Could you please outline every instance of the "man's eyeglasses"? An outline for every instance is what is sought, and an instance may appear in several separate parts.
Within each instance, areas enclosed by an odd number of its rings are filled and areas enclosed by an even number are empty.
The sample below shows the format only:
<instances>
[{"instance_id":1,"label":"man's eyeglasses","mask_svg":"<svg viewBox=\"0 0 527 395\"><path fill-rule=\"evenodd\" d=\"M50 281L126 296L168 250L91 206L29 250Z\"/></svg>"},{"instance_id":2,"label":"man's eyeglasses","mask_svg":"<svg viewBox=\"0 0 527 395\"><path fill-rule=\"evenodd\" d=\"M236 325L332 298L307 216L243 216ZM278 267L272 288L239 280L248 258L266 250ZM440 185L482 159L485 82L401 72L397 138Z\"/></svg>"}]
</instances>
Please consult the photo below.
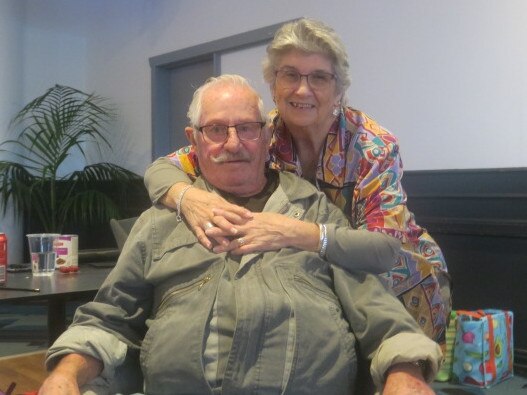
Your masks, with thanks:
<instances>
[{"instance_id":1,"label":"man's eyeglasses","mask_svg":"<svg viewBox=\"0 0 527 395\"><path fill-rule=\"evenodd\" d=\"M320 90L328 88L331 83L336 77L334 74L322 71L317 71L307 74L300 74L295 68L283 68L275 71L277 83L283 87L292 88L297 87L300 83L302 76L306 78L307 82L311 88Z\"/></svg>"},{"instance_id":2,"label":"man's eyeglasses","mask_svg":"<svg viewBox=\"0 0 527 395\"><path fill-rule=\"evenodd\" d=\"M238 138L243 141L253 141L260 138L262 128L265 126L265 122L247 122L234 125L226 125L218 124L206 125L195 128L199 131L212 143L222 143L228 140L229 130L232 126L236 131Z\"/></svg>"}]
</instances>

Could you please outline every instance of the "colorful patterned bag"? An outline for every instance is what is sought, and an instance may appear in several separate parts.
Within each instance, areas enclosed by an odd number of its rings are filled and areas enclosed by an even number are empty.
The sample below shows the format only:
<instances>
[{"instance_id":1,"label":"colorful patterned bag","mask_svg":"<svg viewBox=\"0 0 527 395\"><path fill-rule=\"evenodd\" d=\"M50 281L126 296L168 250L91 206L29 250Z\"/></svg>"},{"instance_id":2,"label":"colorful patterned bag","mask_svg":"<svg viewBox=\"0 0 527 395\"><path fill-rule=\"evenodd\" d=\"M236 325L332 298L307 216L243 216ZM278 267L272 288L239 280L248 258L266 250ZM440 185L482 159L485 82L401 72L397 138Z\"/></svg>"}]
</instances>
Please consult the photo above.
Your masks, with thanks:
<instances>
[{"instance_id":1,"label":"colorful patterned bag","mask_svg":"<svg viewBox=\"0 0 527 395\"><path fill-rule=\"evenodd\" d=\"M453 381L463 384L487 388L513 376L513 312L504 310L488 309L484 310L470 311L457 310L458 325L454 349L453 376Z\"/></svg>"}]
</instances>

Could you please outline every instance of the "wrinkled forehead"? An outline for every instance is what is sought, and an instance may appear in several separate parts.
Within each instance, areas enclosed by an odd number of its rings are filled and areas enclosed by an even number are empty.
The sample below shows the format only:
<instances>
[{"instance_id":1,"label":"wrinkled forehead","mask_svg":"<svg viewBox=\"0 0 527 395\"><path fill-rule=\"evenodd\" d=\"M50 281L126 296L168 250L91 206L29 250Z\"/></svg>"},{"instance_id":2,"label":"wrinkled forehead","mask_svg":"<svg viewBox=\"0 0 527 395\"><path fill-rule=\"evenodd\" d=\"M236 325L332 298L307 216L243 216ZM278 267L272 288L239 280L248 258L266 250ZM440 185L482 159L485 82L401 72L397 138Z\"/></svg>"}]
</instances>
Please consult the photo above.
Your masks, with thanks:
<instances>
[{"instance_id":1,"label":"wrinkled forehead","mask_svg":"<svg viewBox=\"0 0 527 395\"><path fill-rule=\"evenodd\" d=\"M207 123L211 121L218 121L223 120L224 122L239 121L260 121L261 116L258 104L258 97L256 93L247 87L239 86L213 86L203 93L202 108L200 119L201 124Z\"/></svg>"}]
</instances>

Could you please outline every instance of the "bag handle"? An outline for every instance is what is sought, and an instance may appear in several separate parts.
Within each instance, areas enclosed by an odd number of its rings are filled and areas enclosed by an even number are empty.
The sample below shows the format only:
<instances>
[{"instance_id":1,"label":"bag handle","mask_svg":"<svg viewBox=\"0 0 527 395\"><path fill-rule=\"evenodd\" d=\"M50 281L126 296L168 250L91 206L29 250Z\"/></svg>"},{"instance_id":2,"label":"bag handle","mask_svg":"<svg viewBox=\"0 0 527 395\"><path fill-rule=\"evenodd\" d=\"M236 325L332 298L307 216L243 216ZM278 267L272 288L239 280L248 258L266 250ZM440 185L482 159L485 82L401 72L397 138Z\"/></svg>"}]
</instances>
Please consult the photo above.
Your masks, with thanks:
<instances>
[{"instance_id":1,"label":"bag handle","mask_svg":"<svg viewBox=\"0 0 527 395\"><path fill-rule=\"evenodd\" d=\"M460 315L468 316L472 318L479 319L481 319L488 315L485 311L480 309L480 310L473 311L465 310L456 310L457 314Z\"/></svg>"},{"instance_id":2,"label":"bag handle","mask_svg":"<svg viewBox=\"0 0 527 395\"><path fill-rule=\"evenodd\" d=\"M486 314L487 320L488 318L489 338L489 363L491 371L492 379L493 382L496 378L496 367L495 355L494 332L494 322L491 314Z\"/></svg>"},{"instance_id":3,"label":"bag handle","mask_svg":"<svg viewBox=\"0 0 527 395\"><path fill-rule=\"evenodd\" d=\"M505 311L505 323L506 327L507 345L506 350L509 355L512 355L513 352L510 347L511 347L512 333L512 316L510 312L509 311ZM513 368L513 366L514 358L508 358L509 360L509 371L512 372Z\"/></svg>"}]
</instances>

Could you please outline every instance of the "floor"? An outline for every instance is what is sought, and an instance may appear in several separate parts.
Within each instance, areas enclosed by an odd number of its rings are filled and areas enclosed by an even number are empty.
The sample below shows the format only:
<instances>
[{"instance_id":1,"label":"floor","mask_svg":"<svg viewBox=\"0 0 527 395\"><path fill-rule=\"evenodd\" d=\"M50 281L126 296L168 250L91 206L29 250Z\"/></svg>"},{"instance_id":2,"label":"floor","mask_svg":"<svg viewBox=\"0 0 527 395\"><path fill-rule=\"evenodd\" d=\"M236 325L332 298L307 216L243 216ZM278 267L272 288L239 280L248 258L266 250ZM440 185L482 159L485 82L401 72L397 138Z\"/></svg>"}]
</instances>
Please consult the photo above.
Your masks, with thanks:
<instances>
[{"instance_id":1,"label":"floor","mask_svg":"<svg viewBox=\"0 0 527 395\"><path fill-rule=\"evenodd\" d=\"M43 350L47 348L47 311L46 306L40 304L22 305L10 305L4 304L0 306L0 357Z\"/></svg>"},{"instance_id":2,"label":"floor","mask_svg":"<svg viewBox=\"0 0 527 395\"><path fill-rule=\"evenodd\" d=\"M504 381L488 389L484 389L462 385L457 385L445 383L434 383L433 387L437 395L527 395L527 375L522 375L518 374L512 378Z\"/></svg>"},{"instance_id":3,"label":"floor","mask_svg":"<svg viewBox=\"0 0 527 395\"><path fill-rule=\"evenodd\" d=\"M45 349L40 351L16 355L17 356L0 357L0 391L3 393L7 392L10 387L13 395L24 394L35 390L36 392L47 375L44 366Z\"/></svg>"}]
</instances>

